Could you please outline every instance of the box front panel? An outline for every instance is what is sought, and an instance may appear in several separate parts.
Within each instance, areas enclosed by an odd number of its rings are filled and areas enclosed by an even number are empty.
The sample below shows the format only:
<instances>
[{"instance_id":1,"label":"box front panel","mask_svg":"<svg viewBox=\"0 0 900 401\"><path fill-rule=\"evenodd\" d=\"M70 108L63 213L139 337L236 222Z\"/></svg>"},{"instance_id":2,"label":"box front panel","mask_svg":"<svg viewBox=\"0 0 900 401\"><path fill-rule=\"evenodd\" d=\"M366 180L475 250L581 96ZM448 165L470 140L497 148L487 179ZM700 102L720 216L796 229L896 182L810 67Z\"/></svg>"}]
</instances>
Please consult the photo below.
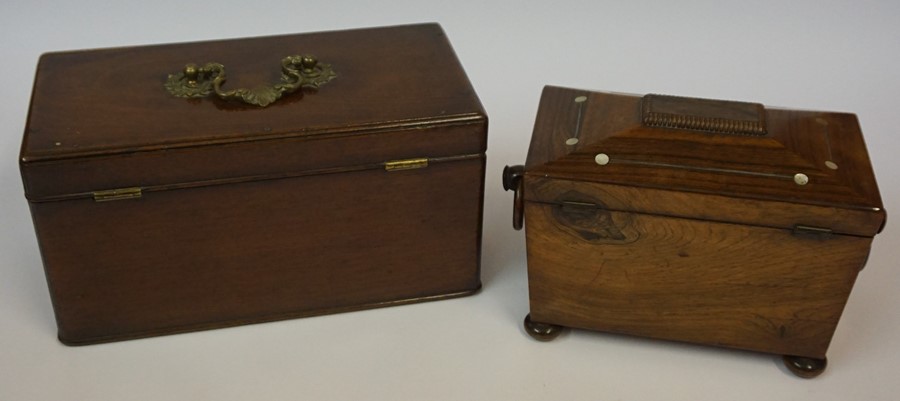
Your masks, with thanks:
<instances>
[{"instance_id":1,"label":"box front panel","mask_svg":"<svg viewBox=\"0 0 900 401\"><path fill-rule=\"evenodd\" d=\"M525 210L527 235L529 287L532 320L574 327L767 352L820 358L824 356L858 272L865 262L872 238L838 235L797 235L788 230L611 211L600 208L573 207L527 202Z\"/></svg>"},{"instance_id":2,"label":"box front panel","mask_svg":"<svg viewBox=\"0 0 900 401\"><path fill-rule=\"evenodd\" d=\"M484 157L433 164L421 169L401 171L372 170L144 193L142 198L98 203L89 199L31 204L62 341L70 343L93 342L372 307L386 302L419 300L429 297L473 291L480 287L479 266Z\"/></svg>"}]
</instances>

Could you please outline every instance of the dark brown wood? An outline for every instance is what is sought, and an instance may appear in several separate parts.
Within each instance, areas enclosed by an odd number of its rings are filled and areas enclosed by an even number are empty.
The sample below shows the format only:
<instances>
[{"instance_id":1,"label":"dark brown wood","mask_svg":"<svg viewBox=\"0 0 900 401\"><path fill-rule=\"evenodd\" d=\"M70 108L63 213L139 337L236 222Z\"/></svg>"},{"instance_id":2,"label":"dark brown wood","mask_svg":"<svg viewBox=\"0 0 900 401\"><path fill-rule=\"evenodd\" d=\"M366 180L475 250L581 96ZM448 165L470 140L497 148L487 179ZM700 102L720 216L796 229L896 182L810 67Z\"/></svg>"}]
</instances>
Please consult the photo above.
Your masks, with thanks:
<instances>
[{"instance_id":1,"label":"dark brown wood","mask_svg":"<svg viewBox=\"0 0 900 401\"><path fill-rule=\"evenodd\" d=\"M514 190L513 211L512 223L515 230L519 230L523 227L524 221L524 201L523 184L524 166L519 165L515 166L506 166L504 169L502 179L504 191Z\"/></svg>"},{"instance_id":2,"label":"dark brown wood","mask_svg":"<svg viewBox=\"0 0 900 401\"><path fill-rule=\"evenodd\" d=\"M164 149L292 136L314 136L327 133L351 133L376 129L433 125L437 121L452 120L462 116L481 118L480 104L444 33L436 23L388 28L379 28L242 39L44 54L39 62L34 88L35 93L54 93L32 98L27 137L23 147L24 155L34 161L139 150ZM228 87L249 87L278 82L281 72L278 66L282 57L306 52L333 66L339 76L314 93L294 93L266 108L226 102L216 99L174 100L163 86L168 74L179 72L188 63L220 62L229 68Z\"/></svg>"},{"instance_id":3,"label":"dark brown wood","mask_svg":"<svg viewBox=\"0 0 900 401\"><path fill-rule=\"evenodd\" d=\"M856 118L850 114L768 109L753 104L671 97L649 117L641 97L548 87L542 97L523 181L531 318L534 322L789 355L791 360L823 360L858 273L866 262L874 235L884 226L885 214ZM815 375L825 368L823 363L807 368L804 374ZM803 172L808 182L794 176Z\"/></svg>"},{"instance_id":4,"label":"dark brown wood","mask_svg":"<svg viewBox=\"0 0 900 401\"><path fill-rule=\"evenodd\" d=\"M167 45L44 54L39 62L20 160L29 199L33 199L135 185L155 185L324 168L422 156L434 157L483 153L485 145L486 116L442 29L435 24ZM168 74L180 71L186 63L221 62L230 68L228 86L249 87L278 81L280 58L294 53L311 53L337 70L338 77L314 93L294 93L265 108L212 99L176 99L162 87ZM467 126L459 131L435 132L428 127Z\"/></svg>"},{"instance_id":5,"label":"dark brown wood","mask_svg":"<svg viewBox=\"0 0 900 401\"><path fill-rule=\"evenodd\" d=\"M439 25L408 26L237 40L49 54L39 64L20 162L62 342L84 344L471 295L480 288L480 249L487 118ZM296 53L312 53L333 66L339 76L314 93L294 93L265 108L213 99L183 99L170 96L162 86L167 74L177 72L187 63L221 62L229 67L229 87L247 87L277 79L279 58ZM139 187L140 198L95 202L97 191ZM414 169L386 171L393 160L428 159Z\"/></svg>"}]
</instances>

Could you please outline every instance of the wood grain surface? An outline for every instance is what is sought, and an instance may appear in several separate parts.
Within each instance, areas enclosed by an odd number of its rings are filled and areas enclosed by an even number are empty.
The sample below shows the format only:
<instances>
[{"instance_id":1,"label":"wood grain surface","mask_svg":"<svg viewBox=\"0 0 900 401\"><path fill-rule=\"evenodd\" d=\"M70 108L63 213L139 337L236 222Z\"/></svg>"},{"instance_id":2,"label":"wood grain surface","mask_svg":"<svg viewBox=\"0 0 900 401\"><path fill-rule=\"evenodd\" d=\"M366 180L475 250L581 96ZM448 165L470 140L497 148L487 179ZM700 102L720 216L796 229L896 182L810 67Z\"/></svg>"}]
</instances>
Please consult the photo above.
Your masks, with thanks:
<instances>
[{"instance_id":1,"label":"wood grain surface","mask_svg":"<svg viewBox=\"0 0 900 401\"><path fill-rule=\"evenodd\" d=\"M886 216L857 119L853 114L765 108L751 103L619 94L553 87L544 88L521 187L526 229L531 322L823 359L857 275L866 262L874 235L884 227Z\"/></svg>"},{"instance_id":2,"label":"wood grain surface","mask_svg":"<svg viewBox=\"0 0 900 401\"><path fill-rule=\"evenodd\" d=\"M34 222L61 339L66 344L84 344L430 300L472 294L480 288L480 262L487 117L440 25L424 24L406 26L271 37L44 54L40 61L20 158L21 171ZM339 76L316 91L296 92L265 108L213 98L189 99L173 97L162 87L168 74L179 72L186 63L220 62L228 69L227 89L278 82L282 57L309 53L332 65ZM96 194L124 188L140 189L140 198L95 203ZM412 159L428 161L413 170L385 171L389 163Z\"/></svg>"},{"instance_id":3,"label":"wood grain surface","mask_svg":"<svg viewBox=\"0 0 900 401\"><path fill-rule=\"evenodd\" d=\"M23 144L23 157L35 161L159 149L344 132L358 132L382 128L395 129L401 125L432 126L435 120L480 114L480 103L443 30L436 23L404 26L162 45L51 53L44 54L38 64L26 130L29 134ZM174 98L163 87L168 75L180 72L187 63L203 64L214 61L227 66L228 80L224 89L269 85L280 81L280 59L295 54L313 54L323 63L330 63L339 76L314 92L294 93L265 108L224 101L214 98L192 99Z\"/></svg>"},{"instance_id":4,"label":"wood grain surface","mask_svg":"<svg viewBox=\"0 0 900 401\"><path fill-rule=\"evenodd\" d=\"M850 209L866 209L874 214L883 215L883 206L856 116L848 113L819 112L782 109L766 109L767 136L730 135L693 130L647 127L641 123L641 96L616 94L552 87L546 87L542 97L526 165L528 175L710 194L768 201L783 201ZM600 167L593 159L599 152L609 156L609 163ZM798 172L810 178L806 185L797 185L793 179ZM565 143L577 133L579 140L574 146ZM834 163L837 169L828 168L826 161ZM583 103L574 101L584 96Z\"/></svg>"},{"instance_id":5,"label":"wood grain surface","mask_svg":"<svg viewBox=\"0 0 900 401\"><path fill-rule=\"evenodd\" d=\"M70 344L86 343L232 325L387 305L400 301L427 300L437 295L471 293L480 287L481 193L484 158L433 164L424 169L392 172L374 170L152 192L139 199L97 203L90 199L31 203L61 340Z\"/></svg>"},{"instance_id":6,"label":"wood grain surface","mask_svg":"<svg viewBox=\"0 0 900 401\"><path fill-rule=\"evenodd\" d=\"M858 272L865 262L872 238L835 235L825 237L794 235L789 230L609 211L602 209L581 210L585 215L581 226L561 217L567 213L559 206L527 202L525 211L527 236L530 305L532 320L573 327L761 351L820 358L824 356Z\"/></svg>"}]
</instances>

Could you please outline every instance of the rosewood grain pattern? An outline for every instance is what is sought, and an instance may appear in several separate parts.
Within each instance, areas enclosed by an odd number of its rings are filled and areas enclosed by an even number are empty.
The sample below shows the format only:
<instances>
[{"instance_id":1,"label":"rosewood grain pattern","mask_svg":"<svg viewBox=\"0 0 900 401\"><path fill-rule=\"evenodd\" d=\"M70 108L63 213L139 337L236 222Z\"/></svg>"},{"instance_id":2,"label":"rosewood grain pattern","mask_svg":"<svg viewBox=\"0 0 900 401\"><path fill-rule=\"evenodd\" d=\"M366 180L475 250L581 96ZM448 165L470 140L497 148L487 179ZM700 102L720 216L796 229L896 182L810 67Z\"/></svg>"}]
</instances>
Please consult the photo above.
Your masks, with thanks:
<instances>
[{"instance_id":1,"label":"rosewood grain pattern","mask_svg":"<svg viewBox=\"0 0 900 401\"><path fill-rule=\"evenodd\" d=\"M524 189L524 198L537 202L547 203L600 199L610 210L668 216L672 216L778 228L790 229L797 225L828 228L835 233L862 236L872 236L880 230L887 216L883 210L859 209L849 209L823 205L812 205L793 203L786 201L763 201L712 194L706 194L663 189L637 187L538 177L531 177Z\"/></svg>"},{"instance_id":2,"label":"rosewood grain pattern","mask_svg":"<svg viewBox=\"0 0 900 401\"><path fill-rule=\"evenodd\" d=\"M504 171L504 188L515 191L513 228L526 227L530 312L523 322L527 333L539 341L553 339L565 326L780 354L791 371L805 378L817 376L827 367L826 352L857 276L867 259L874 236L884 228L886 215L855 114L769 108L753 103L651 95L645 97L547 86L543 92L525 166L509 166Z\"/></svg>"},{"instance_id":3,"label":"rosewood grain pattern","mask_svg":"<svg viewBox=\"0 0 900 401\"><path fill-rule=\"evenodd\" d=\"M640 96L582 91L571 89L548 87L544 92L535 127L541 134L533 136L526 165L529 173L537 176L723 195L764 200L789 200L793 202L851 208L883 208L856 118L853 114L773 109L767 109L768 134L764 136L746 136L643 126L640 120ZM574 99L579 96L587 96L582 139L574 146L566 146ZM835 170L828 168L824 162L827 158L821 132L800 129L825 120L832 131L831 157L839 168ZM599 152L608 155L611 162L601 168L592 161ZM799 186L792 179L797 172L805 174L811 179L807 185Z\"/></svg>"},{"instance_id":4,"label":"rosewood grain pattern","mask_svg":"<svg viewBox=\"0 0 900 401\"><path fill-rule=\"evenodd\" d=\"M779 126L779 140L786 148L803 155L814 165L829 175L836 176L840 183L847 186L874 205L880 207L882 202L876 181L876 177L867 153L859 122L855 114L826 112L799 114L783 110L770 110L769 115L773 125ZM836 169L828 168L826 162L835 162ZM805 133L802 135L794 135L799 132Z\"/></svg>"},{"instance_id":5,"label":"rosewood grain pattern","mask_svg":"<svg viewBox=\"0 0 900 401\"><path fill-rule=\"evenodd\" d=\"M581 235L558 217L561 206L525 202L529 287L532 320L566 326L724 346L751 350L823 358L857 274L865 262L871 238L848 236L808 237L792 235L789 230L747 226L595 209L595 238Z\"/></svg>"},{"instance_id":6,"label":"rosewood grain pattern","mask_svg":"<svg viewBox=\"0 0 900 401\"><path fill-rule=\"evenodd\" d=\"M640 97L625 97L610 102L608 98L591 91L546 86L542 93L534 128L534 132L547 132L551 135L532 135L525 167L530 169L556 159L582 147L596 139L606 138L631 127L640 122ZM576 127L578 106L574 100L580 96L585 96L584 109L581 119L580 142L573 146L567 146L564 141L571 137Z\"/></svg>"}]
</instances>

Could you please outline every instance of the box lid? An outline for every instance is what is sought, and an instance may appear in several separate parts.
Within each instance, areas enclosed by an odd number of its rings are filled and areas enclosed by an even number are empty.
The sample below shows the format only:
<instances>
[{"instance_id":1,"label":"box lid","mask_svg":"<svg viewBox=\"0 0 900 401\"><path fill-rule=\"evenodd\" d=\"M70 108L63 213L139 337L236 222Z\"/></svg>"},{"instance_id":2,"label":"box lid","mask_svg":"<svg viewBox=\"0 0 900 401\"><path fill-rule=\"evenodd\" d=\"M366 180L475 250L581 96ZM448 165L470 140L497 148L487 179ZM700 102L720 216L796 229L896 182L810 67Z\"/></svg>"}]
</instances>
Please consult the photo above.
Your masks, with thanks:
<instances>
[{"instance_id":1,"label":"box lid","mask_svg":"<svg viewBox=\"0 0 900 401\"><path fill-rule=\"evenodd\" d=\"M525 201L594 203L612 209L785 228L808 227L839 233L870 236L881 230L886 215L855 114L767 108L760 104L652 95L642 96L546 87L543 93L526 164Z\"/></svg>"},{"instance_id":2,"label":"box lid","mask_svg":"<svg viewBox=\"0 0 900 401\"><path fill-rule=\"evenodd\" d=\"M447 157L484 153L487 117L442 29L436 23L405 26L177 44L52 53L42 55L38 65L20 160L27 197L32 200L62 199L122 187L148 187L240 177L259 177L302 171L329 171L346 167L376 165L390 159ZM166 89L167 80L186 81L181 74L189 62L201 68L212 62L223 65L228 79L221 87L222 92L240 88L263 88L262 92L284 89L286 84L297 83L282 64L320 76L328 65L337 76L304 81L304 87L264 107L215 97L179 98ZM287 56L314 54L317 65L308 60L283 61ZM212 79L218 71L201 72L200 78Z\"/></svg>"}]
</instances>

